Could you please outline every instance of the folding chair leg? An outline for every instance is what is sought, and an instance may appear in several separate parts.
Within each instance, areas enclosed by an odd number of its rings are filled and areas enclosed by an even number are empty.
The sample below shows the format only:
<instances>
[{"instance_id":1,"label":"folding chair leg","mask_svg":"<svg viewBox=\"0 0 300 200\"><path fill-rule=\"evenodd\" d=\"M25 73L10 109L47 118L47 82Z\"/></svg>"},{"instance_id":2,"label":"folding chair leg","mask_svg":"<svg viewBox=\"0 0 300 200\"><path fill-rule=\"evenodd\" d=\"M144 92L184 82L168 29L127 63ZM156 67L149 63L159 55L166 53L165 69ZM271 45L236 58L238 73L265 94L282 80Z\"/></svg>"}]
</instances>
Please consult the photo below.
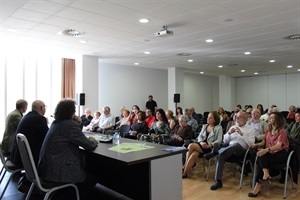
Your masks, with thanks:
<instances>
[{"instance_id":1,"label":"folding chair leg","mask_svg":"<svg viewBox=\"0 0 300 200\"><path fill-rule=\"evenodd\" d=\"M1 175L0 184L1 184L4 178L7 171L5 170L3 173L2 177ZM2 170L1 169L1 171L2 171ZM2 172L1 173L2 175Z\"/></svg>"},{"instance_id":2,"label":"folding chair leg","mask_svg":"<svg viewBox=\"0 0 300 200\"><path fill-rule=\"evenodd\" d=\"M0 199L2 199L5 192L8 186L13 175L12 173L9 177L9 178L6 184L5 185L5 186L1 194ZM5 172L6 172L6 171L5 170ZM4 174L5 174L5 173L4 172ZM2 181L2 180L1 179L1 181Z\"/></svg>"},{"instance_id":3,"label":"folding chair leg","mask_svg":"<svg viewBox=\"0 0 300 200\"><path fill-rule=\"evenodd\" d=\"M32 192L35 186L35 182L34 181L31 185L28 193L25 200L29 200Z\"/></svg>"}]
</instances>

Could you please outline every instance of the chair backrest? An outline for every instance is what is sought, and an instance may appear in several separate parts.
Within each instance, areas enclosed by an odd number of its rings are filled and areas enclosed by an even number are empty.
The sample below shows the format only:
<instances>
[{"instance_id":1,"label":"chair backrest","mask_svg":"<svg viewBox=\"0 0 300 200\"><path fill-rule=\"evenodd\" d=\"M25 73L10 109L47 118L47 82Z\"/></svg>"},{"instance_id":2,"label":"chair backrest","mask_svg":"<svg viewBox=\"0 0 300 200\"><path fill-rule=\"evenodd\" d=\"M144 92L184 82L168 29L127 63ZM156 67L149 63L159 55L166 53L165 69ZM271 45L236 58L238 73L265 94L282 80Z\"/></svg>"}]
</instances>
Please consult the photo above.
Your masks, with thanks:
<instances>
[{"instance_id":1,"label":"chair backrest","mask_svg":"<svg viewBox=\"0 0 300 200\"><path fill-rule=\"evenodd\" d=\"M31 150L28 140L27 140L26 136L21 133L18 133L17 136L17 142L21 157L24 168L26 175L27 179L32 182L36 182L38 186L41 190L41 185L37 171L36 167Z\"/></svg>"},{"instance_id":2,"label":"chair backrest","mask_svg":"<svg viewBox=\"0 0 300 200\"><path fill-rule=\"evenodd\" d=\"M124 124L122 125L121 125L119 130L121 138L122 137L124 137L124 133L128 133L130 130L130 125Z\"/></svg>"}]
</instances>

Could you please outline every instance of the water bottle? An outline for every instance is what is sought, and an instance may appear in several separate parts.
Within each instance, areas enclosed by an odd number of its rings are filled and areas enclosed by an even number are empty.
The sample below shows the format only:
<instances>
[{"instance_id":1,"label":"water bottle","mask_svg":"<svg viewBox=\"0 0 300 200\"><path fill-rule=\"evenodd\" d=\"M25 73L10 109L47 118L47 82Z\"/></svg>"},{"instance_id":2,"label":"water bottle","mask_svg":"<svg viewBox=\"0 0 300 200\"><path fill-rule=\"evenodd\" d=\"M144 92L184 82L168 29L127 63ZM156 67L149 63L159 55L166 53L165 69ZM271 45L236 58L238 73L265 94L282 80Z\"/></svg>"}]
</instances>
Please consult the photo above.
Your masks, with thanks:
<instances>
[{"instance_id":1,"label":"water bottle","mask_svg":"<svg viewBox=\"0 0 300 200\"><path fill-rule=\"evenodd\" d=\"M119 145L120 141L120 136L119 132L115 132L113 136L113 144L118 145Z\"/></svg>"}]
</instances>

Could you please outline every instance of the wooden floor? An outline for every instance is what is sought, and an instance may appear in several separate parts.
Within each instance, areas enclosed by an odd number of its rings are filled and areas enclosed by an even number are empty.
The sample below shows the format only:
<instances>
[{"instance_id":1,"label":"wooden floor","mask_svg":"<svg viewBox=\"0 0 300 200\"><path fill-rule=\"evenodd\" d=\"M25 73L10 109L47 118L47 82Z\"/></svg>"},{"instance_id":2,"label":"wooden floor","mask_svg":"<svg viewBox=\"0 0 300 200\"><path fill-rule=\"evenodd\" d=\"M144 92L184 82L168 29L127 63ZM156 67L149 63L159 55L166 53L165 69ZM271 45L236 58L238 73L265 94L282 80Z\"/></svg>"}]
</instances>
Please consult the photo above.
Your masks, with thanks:
<instances>
[{"instance_id":1,"label":"wooden floor","mask_svg":"<svg viewBox=\"0 0 300 200\"><path fill-rule=\"evenodd\" d=\"M236 170L235 177L233 175L234 168L233 164L227 163L226 162L222 180L223 184L223 187L219 189L214 191L210 190L210 186L214 184L214 180L215 164L211 166L210 174L208 182L206 179L206 173L204 167L202 158L199 158L196 165L195 169L190 172L189 177L183 180L183 200L197 200L201 199L210 200L236 200L253 199L257 199L261 200L266 199L278 200L283 199L283 192L284 184L280 184L278 180L273 180L270 184L263 187L261 195L256 198L249 198L247 193L251 192L251 188L250 184L251 174L248 175L248 177L244 178L242 187L243 188L239 189L239 179L240 175L239 170ZM292 184L291 179L288 179L287 200L300 200L300 194L296 184L296 189L292 189Z\"/></svg>"},{"instance_id":2,"label":"wooden floor","mask_svg":"<svg viewBox=\"0 0 300 200\"><path fill-rule=\"evenodd\" d=\"M251 193L250 182L251 175L245 178L244 179L242 189L239 189L238 185L239 183L239 173L237 169L236 173L234 178L233 173L233 164L226 163L224 172L223 181L223 187L215 191L211 191L210 187L214 182L214 176L215 166L216 165L212 164L209 180L206 182L206 172L205 172L202 158L200 158L197 163L197 165L193 171L189 174L188 178L182 180L183 186L183 200L197 200L201 199L210 200L237 200L252 199L247 196L250 191ZM268 186L264 187L260 196L254 199L262 200L265 199L279 200L282 199L284 185L279 183L278 180L274 180ZM7 190L4 196L3 200L24 200L26 195L21 193L17 190L17 178L14 178ZM289 179L287 200L300 200L300 194L296 185L296 189L292 189L291 180ZM111 199L121 199L119 198L109 198L102 194L95 193L95 199L102 199L106 200ZM0 192L2 192L3 184L7 180L3 180L3 182L0 187ZM30 200L38 200L43 198L34 197ZM9 177L7 173L6 178Z\"/></svg>"}]
</instances>

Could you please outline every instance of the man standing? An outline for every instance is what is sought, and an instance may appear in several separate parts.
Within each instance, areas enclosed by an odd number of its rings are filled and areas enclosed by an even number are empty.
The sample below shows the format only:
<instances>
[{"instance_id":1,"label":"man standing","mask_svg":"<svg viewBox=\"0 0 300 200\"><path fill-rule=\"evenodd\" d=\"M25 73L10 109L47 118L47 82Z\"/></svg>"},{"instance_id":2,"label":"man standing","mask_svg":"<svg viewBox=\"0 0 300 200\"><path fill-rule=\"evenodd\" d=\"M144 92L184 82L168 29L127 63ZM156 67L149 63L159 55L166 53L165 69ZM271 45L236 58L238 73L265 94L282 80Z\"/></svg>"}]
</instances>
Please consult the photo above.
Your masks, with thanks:
<instances>
[{"instance_id":1,"label":"man standing","mask_svg":"<svg viewBox=\"0 0 300 200\"><path fill-rule=\"evenodd\" d=\"M46 106L43 101L39 100L37 100L32 103L32 111L25 115L20 122L15 134L20 133L21 133L25 135L28 141L31 148L32 154L36 165L38 165L39 155L41 147L47 132L49 128L48 129L47 121L44 115L46 111ZM16 165L19 166L23 166L18 147L16 137L14 137L13 146L12 145L11 156L11 162Z\"/></svg>"},{"instance_id":2,"label":"man standing","mask_svg":"<svg viewBox=\"0 0 300 200\"><path fill-rule=\"evenodd\" d=\"M11 147L13 143L14 137L16 133L17 128L23 116L23 113L25 113L27 109L28 104L26 100L22 99L19 99L16 103L16 109L10 113L8 115L6 119L5 126L5 131L3 136L2 145L2 150L5 156L9 156L10 154Z\"/></svg>"},{"instance_id":3,"label":"man standing","mask_svg":"<svg viewBox=\"0 0 300 200\"><path fill-rule=\"evenodd\" d=\"M156 101L153 100L153 96L151 95L148 96L148 101L146 103L146 109L150 109L154 115L155 112L156 113L157 108L157 104Z\"/></svg>"},{"instance_id":4,"label":"man standing","mask_svg":"<svg viewBox=\"0 0 300 200\"><path fill-rule=\"evenodd\" d=\"M254 129L250 125L246 123L248 116L244 111L239 111L237 115L237 125L233 125L224 136L222 144L215 143L214 148L212 152L204 155L205 158L208 159L212 158L215 155L219 154L216 166L215 180L215 184L211 186L210 190L215 190L223 186L221 181L225 162L228 159L233 156L243 156L250 145L254 144L255 140Z\"/></svg>"}]
</instances>

